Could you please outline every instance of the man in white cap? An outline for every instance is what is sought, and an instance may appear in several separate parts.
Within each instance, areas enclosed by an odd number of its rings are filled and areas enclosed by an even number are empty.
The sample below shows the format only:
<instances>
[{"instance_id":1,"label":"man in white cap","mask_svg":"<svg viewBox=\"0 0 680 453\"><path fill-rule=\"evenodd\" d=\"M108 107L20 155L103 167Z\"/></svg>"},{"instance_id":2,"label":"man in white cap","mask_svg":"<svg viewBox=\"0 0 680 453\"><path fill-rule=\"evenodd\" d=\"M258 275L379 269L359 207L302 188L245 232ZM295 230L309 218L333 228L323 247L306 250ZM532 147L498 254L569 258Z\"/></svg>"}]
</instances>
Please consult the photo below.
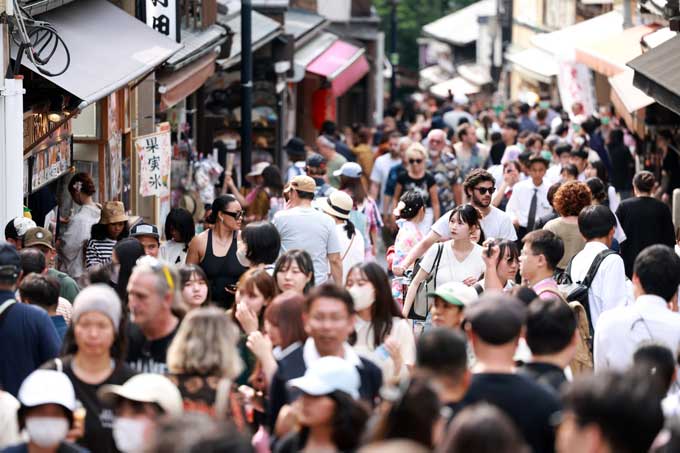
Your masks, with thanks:
<instances>
[{"instance_id":1,"label":"man in white cap","mask_svg":"<svg viewBox=\"0 0 680 453\"><path fill-rule=\"evenodd\" d=\"M309 253L313 261L315 277L315 284L320 284L328 280L329 273L334 281L338 284L342 284L342 267L341 248L334 223L329 217L314 209L311 205L315 195L316 185L315 180L308 176L295 176L284 189L284 196L286 200L286 209L275 214L273 221L281 237L281 252L293 249L303 249Z\"/></svg>"},{"instance_id":2,"label":"man in white cap","mask_svg":"<svg viewBox=\"0 0 680 453\"><path fill-rule=\"evenodd\" d=\"M106 385L100 388L98 392L99 399L105 404L113 408L115 416L113 424L113 435L117 448L124 453L136 453L145 451L146 446L150 443L159 418L165 415L173 417L180 416L183 412L183 404L181 394L175 385L167 377L156 374L139 374L131 378L122 385Z\"/></svg>"},{"instance_id":3,"label":"man in white cap","mask_svg":"<svg viewBox=\"0 0 680 453\"><path fill-rule=\"evenodd\" d=\"M39 369L30 374L24 381L19 390L18 399L21 405L18 411L19 429L25 429L28 436L27 443L16 445L2 451L10 453L28 452L61 453L74 453L87 452L87 450L65 441L70 429L74 428L74 418L73 413L76 408L76 401L74 389L68 377L59 371Z\"/></svg>"}]
</instances>

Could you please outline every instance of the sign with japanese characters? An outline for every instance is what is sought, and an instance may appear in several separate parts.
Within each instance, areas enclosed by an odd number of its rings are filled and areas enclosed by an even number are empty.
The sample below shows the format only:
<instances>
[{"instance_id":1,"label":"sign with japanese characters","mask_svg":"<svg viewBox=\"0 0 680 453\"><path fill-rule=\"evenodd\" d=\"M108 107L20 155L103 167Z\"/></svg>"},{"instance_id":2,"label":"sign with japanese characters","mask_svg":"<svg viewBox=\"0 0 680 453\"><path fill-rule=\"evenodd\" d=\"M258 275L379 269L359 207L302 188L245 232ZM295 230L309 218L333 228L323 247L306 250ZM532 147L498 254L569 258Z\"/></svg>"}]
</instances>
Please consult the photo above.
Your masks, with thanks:
<instances>
[{"instance_id":1,"label":"sign with japanese characters","mask_svg":"<svg viewBox=\"0 0 680 453\"><path fill-rule=\"evenodd\" d=\"M145 196L160 196L169 194L170 185L171 154L172 150L171 141L169 132L160 132L138 137L135 141L135 147L137 155L140 160L140 195Z\"/></svg>"},{"instance_id":2,"label":"sign with japanese characters","mask_svg":"<svg viewBox=\"0 0 680 453\"><path fill-rule=\"evenodd\" d=\"M180 43L180 32L178 12L178 0L146 0L146 21L147 25L162 34Z\"/></svg>"}]
</instances>

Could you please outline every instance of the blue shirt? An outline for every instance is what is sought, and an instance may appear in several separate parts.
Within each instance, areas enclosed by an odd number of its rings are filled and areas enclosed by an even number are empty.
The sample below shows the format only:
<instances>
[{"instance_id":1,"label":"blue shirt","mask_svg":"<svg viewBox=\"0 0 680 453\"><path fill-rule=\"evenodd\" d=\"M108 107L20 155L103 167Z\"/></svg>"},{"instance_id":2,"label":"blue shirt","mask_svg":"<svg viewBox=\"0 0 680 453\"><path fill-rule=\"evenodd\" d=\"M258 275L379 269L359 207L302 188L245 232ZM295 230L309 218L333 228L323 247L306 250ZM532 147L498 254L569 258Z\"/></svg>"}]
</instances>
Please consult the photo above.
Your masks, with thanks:
<instances>
[{"instance_id":1,"label":"blue shirt","mask_svg":"<svg viewBox=\"0 0 680 453\"><path fill-rule=\"evenodd\" d=\"M28 304L16 303L9 308L0 325L0 387L16 397L21 383L28 375L47 361L57 356L61 342L54 326L49 316L45 310ZM10 291L0 291L0 304L14 297L14 293Z\"/></svg>"},{"instance_id":2,"label":"blue shirt","mask_svg":"<svg viewBox=\"0 0 680 453\"><path fill-rule=\"evenodd\" d=\"M384 194L388 196L393 197L396 189L397 180L400 174L406 171L405 166L404 168L403 162L399 164L395 165L390 169L385 187Z\"/></svg>"},{"instance_id":3,"label":"blue shirt","mask_svg":"<svg viewBox=\"0 0 680 453\"><path fill-rule=\"evenodd\" d=\"M60 315L50 316L50 317L60 339L62 343L63 342L64 337L67 330L68 326L63 316Z\"/></svg>"}]
</instances>

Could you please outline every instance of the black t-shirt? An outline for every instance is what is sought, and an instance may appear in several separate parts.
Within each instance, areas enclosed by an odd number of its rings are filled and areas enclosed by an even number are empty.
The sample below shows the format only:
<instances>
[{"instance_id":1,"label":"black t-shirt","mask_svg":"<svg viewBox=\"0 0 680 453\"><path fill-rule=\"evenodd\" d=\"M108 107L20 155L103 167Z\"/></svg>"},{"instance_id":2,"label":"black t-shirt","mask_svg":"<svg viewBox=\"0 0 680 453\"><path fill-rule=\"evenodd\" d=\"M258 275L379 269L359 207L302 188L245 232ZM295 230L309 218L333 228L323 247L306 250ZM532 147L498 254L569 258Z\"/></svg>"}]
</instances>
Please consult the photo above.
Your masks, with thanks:
<instances>
[{"instance_id":1,"label":"black t-shirt","mask_svg":"<svg viewBox=\"0 0 680 453\"><path fill-rule=\"evenodd\" d=\"M166 358L167 350L177 331L178 326L168 335L162 338L152 341L148 341L138 326L131 322L128 326L128 350L126 362L131 368L140 373L146 373L167 374Z\"/></svg>"},{"instance_id":2,"label":"black t-shirt","mask_svg":"<svg viewBox=\"0 0 680 453\"><path fill-rule=\"evenodd\" d=\"M420 192L426 201L426 207L432 207L429 195L429 189L436 184L435 178L430 172L426 172L424 176L418 179L415 179L409 176L408 172L404 171L398 175L397 182L402 186L402 194L410 190L415 190Z\"/></svg>"},{"instance_id":3,"label":"black t-shirt","mask_svg":"<svg viewBox=\"0 0 680 453\"><path fill-rule=\"evenodd\" d=\"M513 420L526 441L531 446L533 453L550 453L554 452L555 433L550 421L552 415L560 411L561 406L556 394L526 376L519 374L482 373L473 375L472 381L464 401L464 407L483 401L496 406L504 412Z\"/></svg>"},{"instance_id":4,"label":"black t-shirt","mask_svg":"<svg viewBox=\"0 0 680 453\"><path fill-rule=\"evenodd\" d=\"M85 426L85 436L78 440L78 444L93 452L110 453L118 452L112 435L113 413L111 409L102 406L97 396L97 391L104 385L122 385L131 377L136 374L126 363L118 363L109 377L104 381L98 384L89 384L80 380L73 371L71 357L63 359L63 371L69 378L74 388L76 397L82 404L86 411ZM57 369L56 363L52 361L45 366L50 369Z\"/></svg>"},{"instance_id":5,"label":"black t-shirt","mask_svg":"<svg viewBox=\"0 0 680 453\"><path fill-rule=\"evenodd\" d=\"M669 181L666 190L666 194L672 195L673 189L680 187L680 159L677 153L673 149L669 149L666 155L663 160L662 166L664 171L668 174Z\"/></svg>"},{"instance_id":6,"label":"black t-shirt","mask_svg":"<svg viewBox=\"0 0 680 453\"><path fill-rule=\"evenodd\" d=\"M561 392L561 388L567 381L564 371L559 367L554 364L533 362L524 364L519 370L519 373L527 376L540 384L546 385L549 388L557 393Z\"/></svg>"}]
</instances>

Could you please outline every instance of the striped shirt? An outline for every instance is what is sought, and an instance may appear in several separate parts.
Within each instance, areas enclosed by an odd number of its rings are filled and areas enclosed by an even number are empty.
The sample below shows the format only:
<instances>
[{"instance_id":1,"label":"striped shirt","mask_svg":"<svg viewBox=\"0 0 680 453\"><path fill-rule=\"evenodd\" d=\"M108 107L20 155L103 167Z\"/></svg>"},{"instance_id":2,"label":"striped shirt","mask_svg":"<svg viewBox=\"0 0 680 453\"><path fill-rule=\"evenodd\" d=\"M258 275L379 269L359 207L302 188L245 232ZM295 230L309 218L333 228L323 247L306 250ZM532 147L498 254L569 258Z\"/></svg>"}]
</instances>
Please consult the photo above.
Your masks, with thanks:
<instances>
[{"instance_id":1,"label":"striped shirt","mask_svg":"<svg viewBox=\"0 0 680 453\"><path fill-rule=\"evenodd\" d=\"M116 245L117 241L112 239L107 238L102 240L94 239L90 239L87 244L85 255L86 263L86 267L89 268L97 264L105 264L110 262L114 246Z\"/></svg>"}]
</instances>

